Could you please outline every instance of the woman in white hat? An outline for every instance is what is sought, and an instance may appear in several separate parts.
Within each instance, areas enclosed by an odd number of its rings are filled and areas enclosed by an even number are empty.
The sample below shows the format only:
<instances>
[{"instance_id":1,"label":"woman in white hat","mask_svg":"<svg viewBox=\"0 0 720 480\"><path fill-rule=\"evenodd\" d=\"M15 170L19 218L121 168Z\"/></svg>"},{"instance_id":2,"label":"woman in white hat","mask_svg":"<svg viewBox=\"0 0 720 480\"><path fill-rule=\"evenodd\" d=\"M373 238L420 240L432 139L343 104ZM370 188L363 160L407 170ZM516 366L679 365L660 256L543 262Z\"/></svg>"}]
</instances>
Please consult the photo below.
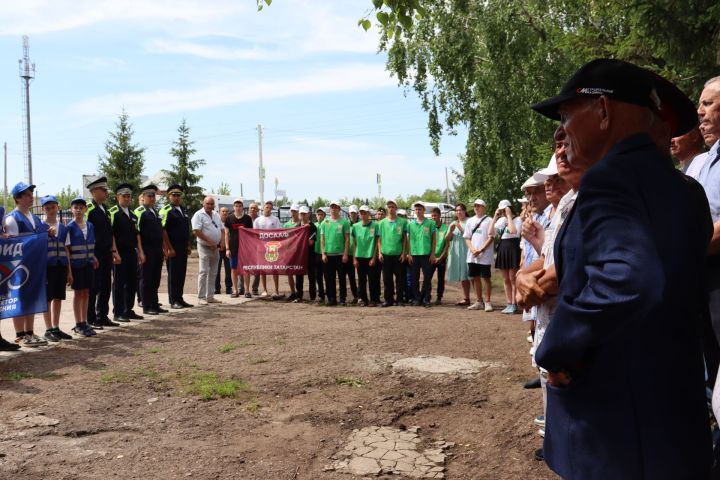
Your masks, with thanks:
<instances>
[{"instance_id":1,"label":"woman in white hat","mask_svg":"<svg viewBox=\"0 0 720 480\"><path fill-rule=\"evenodd\" d=\"M519 309L515 303L515 296L516 292L515 283L515 276L519 268L521 259L520 244L520 236L522 228L522 222L520 217L514 217L514 215L511 204L508 200L501 200L493 218L493 224L492 228L500 238L500 242L494 266L502 272L507 305L501 313L508 314L519 313Z\"/></svg>"}]
</instances>

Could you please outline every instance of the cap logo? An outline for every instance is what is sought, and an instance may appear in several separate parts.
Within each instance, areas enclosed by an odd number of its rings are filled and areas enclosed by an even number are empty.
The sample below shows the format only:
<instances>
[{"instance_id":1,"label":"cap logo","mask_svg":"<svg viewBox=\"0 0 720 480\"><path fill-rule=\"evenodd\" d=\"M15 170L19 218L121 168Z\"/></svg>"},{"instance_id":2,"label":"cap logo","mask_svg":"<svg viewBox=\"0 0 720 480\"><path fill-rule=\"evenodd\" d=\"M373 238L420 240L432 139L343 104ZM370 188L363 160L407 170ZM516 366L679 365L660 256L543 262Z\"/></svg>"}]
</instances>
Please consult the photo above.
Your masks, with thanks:
<instances>
[{"instance_id":1,"label":"cap logo","mask_svg":"<svg viewBox=\"0 0 720 480\"><path fill-rule=\"evenodd\" d=\"M576 89L576 93L581 94L590 95L594 95L613 94L615 90L598 87L584 87Z\"/></svg>"}]
</instances>

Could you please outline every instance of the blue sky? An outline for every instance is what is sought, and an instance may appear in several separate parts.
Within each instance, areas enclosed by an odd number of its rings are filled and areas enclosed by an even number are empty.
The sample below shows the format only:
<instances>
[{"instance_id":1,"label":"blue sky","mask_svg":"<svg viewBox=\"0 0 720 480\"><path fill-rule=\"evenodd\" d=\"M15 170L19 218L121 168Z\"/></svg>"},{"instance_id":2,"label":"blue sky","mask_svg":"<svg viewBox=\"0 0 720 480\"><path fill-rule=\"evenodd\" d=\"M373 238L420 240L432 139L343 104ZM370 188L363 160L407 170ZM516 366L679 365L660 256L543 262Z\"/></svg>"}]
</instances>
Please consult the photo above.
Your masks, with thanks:
<instances>
[{"instance_id":1,"label":"blue sky","mask_svg":"<svg viewBox=\"0 0 720 480\"><path fill-rule=\"evenodd\" d=\"M308 0L278 0L258 14L253 0L25 0L4 4L0 24L0 141L8 143L8 185L23 178L22 119L18 60L22 55L22 34L30 37L30 57L38 69L31 90L33 153L33 178L41 195L58 191L66 185L81 188L81 175L96 173L98 157L124 105L135 128L135 141L146 148L146 174L152 175L172 162L168 153L182 117L186 118L200 158L207 160L201 184L208 190L229 182L233 195L240 195L241 183L245 198L258 198L257 164L258 160L257 124L264 125L263 157L266 169L265 198L272 197L275 177L291 199L355 196L370 197L377 194L376 173L383 174L383 197L420 193L427 188L444 188L444 167L462 169L458 156L464 149L465 133L444 139L440 158L432 153L426 131L426 116L415 93L402 90L384 68L385 54L377 54L377 28L365 33L356 22L369 11L371 0L316 1Z\"/></svg>"}]
</instances>

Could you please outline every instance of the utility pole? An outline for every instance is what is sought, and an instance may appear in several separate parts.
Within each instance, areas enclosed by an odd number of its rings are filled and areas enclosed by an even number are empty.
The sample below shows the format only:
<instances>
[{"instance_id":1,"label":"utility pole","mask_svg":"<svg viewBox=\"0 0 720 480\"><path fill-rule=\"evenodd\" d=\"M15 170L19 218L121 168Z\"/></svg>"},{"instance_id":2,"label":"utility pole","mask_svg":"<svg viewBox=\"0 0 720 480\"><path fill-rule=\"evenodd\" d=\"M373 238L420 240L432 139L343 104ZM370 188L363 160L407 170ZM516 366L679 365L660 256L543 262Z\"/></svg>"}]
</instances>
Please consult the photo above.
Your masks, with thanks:
<instances>
[{"instance_id":1,"label":"utility pole","mask_svg":"<svg viewBox=\"0 0 720 480\"><path fill-rule=\"evenodd\" d=\"M23 132L24 140L23 144L25 153L25 173L29 184L33 184L32 167L31 132L30 117L30 93L29 89L31 81L35 75L35 65L29 60L29 38L25 35L23 38L23 57L19 62L19 67L22 86L23 108L23 119L24 127Z\"/></svg>"},{"instance_id":2,"label":"utility pole","mask_svg":"<svg viewBox=\"0 0 720 480\"><path fill-rule=\"evenodd\" d=\"M7 197L8 193L7 180L7 142L5 142L4 145L4 178L3 201L3 206L7 208Z\"/></svg>"},{"instance_id":3,"label":"utility pole","mask_svg":"<svg viewBox=\"0 0 720 480\"><path fill-rule=\"evenodd\" d=\"M260 204L263 205L264 203L264 188L265 170L263 166L262 148L263 134L263 129L261 124L258 124L258 136L259 158L259 184Z\"/></svg>"},{"instance_id":4,"label":"utility pole","mask_svg":"<svg viewBox=\"0 0 720 480\"><path fill-rule=\"evenodd\" d=\"M376 175L376 180L378 188L378 197L382 198L381 189L381 175L382 174L378 173Z\"/></svg>"},{"instance_id":5,"label":"utility pole","mask_svg":"<svg viewBox=\"0 0 720 480\"><path fill-rule=\"evenodd\" d=\"M446 201L449 205L451 203L450 200L449 184L448 175L448 169L449 168L445 167L446 187Z\"/></svg>"}]
</instances>

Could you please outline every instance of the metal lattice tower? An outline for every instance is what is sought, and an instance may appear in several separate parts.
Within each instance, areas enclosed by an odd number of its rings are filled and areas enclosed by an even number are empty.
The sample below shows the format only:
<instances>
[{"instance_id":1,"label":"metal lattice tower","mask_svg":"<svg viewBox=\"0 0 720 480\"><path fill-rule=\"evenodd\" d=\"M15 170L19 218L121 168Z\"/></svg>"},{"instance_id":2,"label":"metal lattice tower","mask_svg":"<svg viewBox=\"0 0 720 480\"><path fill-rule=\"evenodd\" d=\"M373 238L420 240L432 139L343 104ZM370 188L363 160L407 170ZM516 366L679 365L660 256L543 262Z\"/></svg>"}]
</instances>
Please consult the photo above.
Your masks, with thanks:
<instances>
[{"instance_id":1,"label":"metal lattice tower","mask_svg":"<svg viewBox=\"0 0 720 480\"><path fill-rule=\"evenodd\" d=\"M19 60L19 72L21 80L22 110L23 108L23 148L25 172L25 176L29 184L33 184L32 169L31 127L30 120L30 93L29 89L31 81L35 78L35 64L30 61L29 54L29 40L28 36L23 36L23 58Z\"/></svg>"}]
</instances>

